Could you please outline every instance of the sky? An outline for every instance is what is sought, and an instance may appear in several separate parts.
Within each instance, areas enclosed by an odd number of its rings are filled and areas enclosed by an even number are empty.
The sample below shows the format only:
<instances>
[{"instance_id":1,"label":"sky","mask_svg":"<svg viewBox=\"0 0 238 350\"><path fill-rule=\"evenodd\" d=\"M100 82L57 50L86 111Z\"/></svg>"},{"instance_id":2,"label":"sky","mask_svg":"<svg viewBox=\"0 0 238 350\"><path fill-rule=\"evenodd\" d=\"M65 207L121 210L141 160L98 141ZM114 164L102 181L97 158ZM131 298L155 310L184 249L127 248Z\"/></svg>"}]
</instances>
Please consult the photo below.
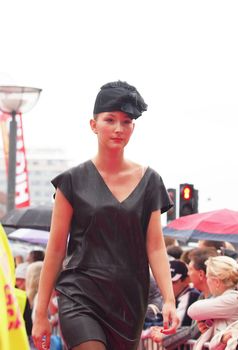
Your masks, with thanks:
<instances>
[{"instance_id":1,"label":"sky","mask_svg":"<svg viewBox=\"0 0 238 350\"><path fill-rule=\"evenodd\" d=\"M96 95L103 84L110 81L123 80L136 86L148 105L148 110L137 120L134 134L126 151L127 157L152 167L160 173L167 187L179 189L179 183L192 183L199 192L199 212L225 208L237 210L238 186L237 144L238 88L238 1L202 0L119 0L66 0L2 0L0 4L1 19L0 24L1 51L0 58L0 85L19 85L42 88L42 92L38 102L31 111L22 115L26 150L32 148L60 148L77 164L93 156L96 151L96 140L90 129L89 124Z\"/></svg>"}]
</instances>

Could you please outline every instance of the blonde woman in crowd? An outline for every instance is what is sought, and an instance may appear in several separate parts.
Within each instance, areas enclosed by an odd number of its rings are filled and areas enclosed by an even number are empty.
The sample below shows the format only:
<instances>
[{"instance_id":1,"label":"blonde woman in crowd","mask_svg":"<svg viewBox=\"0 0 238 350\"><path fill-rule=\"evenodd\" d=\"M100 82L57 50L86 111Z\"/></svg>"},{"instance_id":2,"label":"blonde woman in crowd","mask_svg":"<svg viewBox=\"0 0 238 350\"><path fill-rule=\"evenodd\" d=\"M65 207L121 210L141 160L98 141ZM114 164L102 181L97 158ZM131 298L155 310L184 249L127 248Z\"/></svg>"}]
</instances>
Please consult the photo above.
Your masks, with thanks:
<instances>
[{"instance_id":1,"label":"blonde woman in crowd","mask_svg":"<svg viewBox=\"0 0 238 350\"><path fill-rule=\"evenodd\" d=\"M34 315L37 296L39 283L39 278L41 270L43 263L42 261L35 261L37 262L29 263L31 264L27 263L27 267L25 275L25 289L27 296L27 300L28 302L31 321L31 324L30 331L32 327L32 320L34 319ZM32 338L31 333L28 332L29 336L28 337L29 339L30 349L35 349ZM29 324L29 319L28 322Z\"/></svg>"},{"instance_id":2,"label":"blonde woman in crowd","mask_svg":"<svg viewBox=\"0 0 238 350\"><path fill-rule=\"evenodd\" d=\"M207 299L197 301L190 306L188 310L188 315L193 319L204 322L204 328L202 334L195 344L194 350L201 350L205 342L210 342L212 338L231 324L238 320L238 292L236 289L238 281L238 264L234 259L226 256L217 256L215 257L209 257L206 262L207 268L207 281L212 297ZM215 345L211 342L213 344L212 349L217 349L219 345Z\"/></svg>"},{"instance_id":3,"label":"blonde woman in crowd","mask_svg":"<svg viewBox=\"0 0 238 350\"><path fill-rule=\"evenodd\" d=\"M36 297L38 292L39 280L42 267L43 263L43 261L37 261L30 264L29 264L26 275L26 291L27 295L32 311L32 319L34 319L34 309L36 302Z\"/></svg>"}]
</instances>

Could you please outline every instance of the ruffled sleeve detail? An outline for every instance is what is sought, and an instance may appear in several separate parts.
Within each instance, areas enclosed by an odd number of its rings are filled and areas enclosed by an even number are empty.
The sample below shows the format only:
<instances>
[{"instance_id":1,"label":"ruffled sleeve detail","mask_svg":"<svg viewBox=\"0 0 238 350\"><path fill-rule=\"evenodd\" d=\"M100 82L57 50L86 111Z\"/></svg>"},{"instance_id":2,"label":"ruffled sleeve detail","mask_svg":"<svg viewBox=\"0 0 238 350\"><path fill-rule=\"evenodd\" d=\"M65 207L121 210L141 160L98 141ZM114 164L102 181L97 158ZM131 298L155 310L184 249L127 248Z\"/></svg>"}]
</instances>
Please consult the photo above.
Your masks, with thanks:
<instances>
[{"instance_id":1,"label":"ruffled sleeve detail","mask_svg":"<svg viewBox=\"0 0 238 350\"><path fill-rule=\"evenodd\" d=\"M71 205L72 206L73 206L73 202L72 183L72 178L70 170L67 171L62 173L55 177L51 182L55 188L55 189L59 188L60 190ZM55 198L55 193L54 196Z\"/></svg>"},{"instance_id":2,"label":"ruffled sleeve detail","mask_svg":"<svg viewBox=\"0 0 238 350\"><path fill-rule=\"evenodd\" d=\"M161 177L157 172L152 169L151 170L152 172L150 180L148 184L147 193L147 204L149 208L150 212L152 212L157 210L161 210L161 214L167 211L172 207L173 207L173 203L170 198Z\"/></svg>"}]
</instances>

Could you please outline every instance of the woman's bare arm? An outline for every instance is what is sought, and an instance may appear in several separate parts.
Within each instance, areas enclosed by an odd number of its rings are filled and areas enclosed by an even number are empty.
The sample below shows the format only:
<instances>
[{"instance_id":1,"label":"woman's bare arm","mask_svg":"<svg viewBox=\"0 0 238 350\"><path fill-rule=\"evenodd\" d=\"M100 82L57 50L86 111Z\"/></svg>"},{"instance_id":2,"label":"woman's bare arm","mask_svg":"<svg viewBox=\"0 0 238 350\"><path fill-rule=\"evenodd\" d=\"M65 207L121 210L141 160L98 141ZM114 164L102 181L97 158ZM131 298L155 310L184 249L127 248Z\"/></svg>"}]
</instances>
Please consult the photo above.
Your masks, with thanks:
<instances>
[{"instance_id":1,"label":"woman's bare arm","mask_svg":"<svg viewBox=\"0 0 238 350\"><path fill-rule=\"evenodd\" d=\"M163 310L164 328L164 333L173 333L176 329L179 321L176 314L175 301L171 279L171 276L169 264L168 257L164 241L163 236L160 217L160 211L152 212L147 232L147 252L150 266L153 274L160 289L164 302Z\"/></svg>"},{"instance_id":2,"label":"woman's bare arm","mask_svg":"<svg viewBox=\"0 0 238 350\"><path fill-rule=\"evenodd\" d=\"M55 202L52 215L51 227L50 234L40 278L38 293L38 299L35 314L35 318L32 332L34 341L38 349L41 349L42 336L46 336L46 347L49 343L50 333L50 326L48 322L48 307L58 274L62 268L62 264L66 253L67 240L71 222L73 210L70 204L58 188L56 192Z\"/></svg>"}]
</instances>

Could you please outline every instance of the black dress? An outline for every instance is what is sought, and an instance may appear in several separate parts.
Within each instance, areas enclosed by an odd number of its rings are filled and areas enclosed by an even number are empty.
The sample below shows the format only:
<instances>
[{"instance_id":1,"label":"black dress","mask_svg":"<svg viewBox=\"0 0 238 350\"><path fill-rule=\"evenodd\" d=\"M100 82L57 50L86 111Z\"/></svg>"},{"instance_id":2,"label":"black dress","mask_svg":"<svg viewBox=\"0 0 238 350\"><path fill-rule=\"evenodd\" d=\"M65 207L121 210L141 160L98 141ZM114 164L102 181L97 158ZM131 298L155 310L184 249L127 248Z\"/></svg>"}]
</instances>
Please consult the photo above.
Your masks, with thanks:
<instances>
[{"instance_id":1,"label":"black dress","mask_svg":"<svg viewBox=\"0 0 238 350\"><path fill-rule=\"evenodd\" d=\"M156 210L160 209L162 213L172 207L162 180L158 173L148 167L139 183L126 199L120 202L113 196L93 162L89 160L61 174L52 180L53 185L61 191L73 207L73 216L70 231L70 235L64 267L57 280L56 288L60 293L62 300L59 300L60 318L62 333L69 348L89 339L97 339L106 343L109 350L133 350L137 348L147 307L149 280L148 261L146 251L146 233L151 213Z\"/></svg>"}]
</instances>

